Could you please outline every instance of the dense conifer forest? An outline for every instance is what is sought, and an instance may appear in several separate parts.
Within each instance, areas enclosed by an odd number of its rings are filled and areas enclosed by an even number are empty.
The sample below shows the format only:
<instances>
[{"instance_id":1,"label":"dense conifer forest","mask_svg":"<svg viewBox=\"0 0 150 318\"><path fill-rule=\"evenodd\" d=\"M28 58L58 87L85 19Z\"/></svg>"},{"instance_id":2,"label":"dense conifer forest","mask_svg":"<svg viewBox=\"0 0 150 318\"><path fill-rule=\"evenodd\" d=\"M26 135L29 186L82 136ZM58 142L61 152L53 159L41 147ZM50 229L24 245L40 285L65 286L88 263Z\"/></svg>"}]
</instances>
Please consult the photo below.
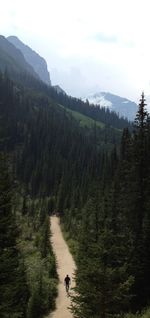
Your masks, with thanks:
<instances>
[{"instance_id":1,"label":"dense conifer forest","mask_svg":"<svg viewBox=\"0 0 150 318\"><path fill-rule=\"evenodd\" d=\"M150 269L150 253L149 249L150 221L149 211L150 207L149 195L150 187L149 155L150 137L150 125L149 116L145 108L145 103L144 94L142 94L137 115L134 124L134 129L132 135L127 128L123 132L120 150L119 159L115 158L115 172L108 184L106 179L96 182L88 196L87 201L83 209L76 215L73 209L69 219L66 213L65 220L66 229L76 241L76 259L77 265L76 280L77 284L76 289L76 294L73 299L72 309L76 317L99 317L103 318L112 317L120 317L125 312L131 311L136 312L141 310L149 305L150 297L149 281ZM78 227L79 231L77 230L74 237L74 229Z\"/></svg>"},{"instance_id":2,"label":"dense conifer forest","mask_svg":"<svg viewBox=\"0 0 150 318\"><path fill-rule=\"evenodd\" d=\"M125 119L119 119L116 114L102 108L93 106L63 94L58 94L54 89L49 87L27 74L20 74L10 79L7 72L0 74L0 209L1 216L0 225L0 308L1 317L28 318L41 317L54 308L57 291L57 279L55 259L49 241L50 234L49 225L49 214L58 211L65 232L73 242L73 252L77 263L76 282L76 293L72 300L72 310L76 318L97 318L120 317L129 312L136 313L149 305L150 299L150 246L149 242L150 228L149 202L150 178L149 162L150 152L150 119L145 107L144 93L142 95L134 126ZM79 122L68 109L86 116L95 121L91 127L83 126Z\"/></svg>"}]
</instances>

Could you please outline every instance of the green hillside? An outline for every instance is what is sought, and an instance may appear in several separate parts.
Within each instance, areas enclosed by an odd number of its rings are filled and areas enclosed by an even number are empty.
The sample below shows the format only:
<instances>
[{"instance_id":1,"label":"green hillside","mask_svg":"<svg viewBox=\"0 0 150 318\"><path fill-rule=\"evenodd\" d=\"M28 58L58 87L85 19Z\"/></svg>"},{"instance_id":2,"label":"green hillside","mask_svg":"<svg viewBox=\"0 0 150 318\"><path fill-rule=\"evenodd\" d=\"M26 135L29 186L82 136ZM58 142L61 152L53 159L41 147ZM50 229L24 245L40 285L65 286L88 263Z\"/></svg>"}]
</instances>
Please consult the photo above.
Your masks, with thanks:
<instances>
[{"instance_id":1,"label":"green hillside","mask_svg":"<svg viewBox=\"0 0 150 318\"><path fill-rule=\"evenodd\" d=\"M88 128L92 128L96 125L98 127L103 129L105 126L105 124L99 121L94 120L91 118L83 114L76 111L70 110L70 109L65 107L61 105L58 105L62 108L66 110L66 112L67 112L75 118L79 123L81 127Z\"/></svg>"},{"instance_id":2,"label":"green hillside","mask_svg":"<svg viewBox=\"0 0 150 318\"><path fill-rule=\"evenodd\" d=\"M67 112L74 118L79 122L80 126L86 128L90 128L90 129L94 127L95 125L98 128L105 129L107 125L102 122L97 120L95 120L79 112L71 110L68 108L61 105L58 105L62 108L66 110L66 112ZM110 127L113 129L118 132L122 133L122 130L114 127Z\"/></svg>"}]
</instances>

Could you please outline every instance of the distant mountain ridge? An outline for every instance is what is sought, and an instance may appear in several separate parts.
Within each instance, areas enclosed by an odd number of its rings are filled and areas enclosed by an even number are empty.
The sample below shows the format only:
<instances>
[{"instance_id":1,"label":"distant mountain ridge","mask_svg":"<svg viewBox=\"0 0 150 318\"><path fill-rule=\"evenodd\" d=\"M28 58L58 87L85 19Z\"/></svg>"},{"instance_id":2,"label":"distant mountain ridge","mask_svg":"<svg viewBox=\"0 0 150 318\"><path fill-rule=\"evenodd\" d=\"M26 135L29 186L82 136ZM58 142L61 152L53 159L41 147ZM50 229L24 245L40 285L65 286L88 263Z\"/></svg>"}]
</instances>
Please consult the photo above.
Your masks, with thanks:
<instances>
[{"instance_id":1,"label":"distant mountain ridge","mask_svg":"<svg viewBox=\"0 0 150 318\"><path fill-rule=\"evenodd\" d=\"M79 123L89 121L88 117L93 120L100 122L101 129L107 125L116 129L121 129L131 124L127 120L123 118L119 119L118 115L114 112L111 112L111 109L106 111L106 109L89 105L89 103L84 103L81 99L75 98L68 96L65 92L59 85L51 86L46 85L39 77L30 64L27 63L21 51L18 49L4 37L2 35L0 38L0 69L3 73L7 70L6 76L10 77L15 83L25 87L27 89L33 89L34 93L38 92L38 94L41 92L56 103L63 106L71 111L76 119L79 119ZM105 126L101 125L102 122ZM84 115L84 120L82 115ZM109 106L111 105L109 102ZM80 115L76 113L82 114Z\"/></svg>"},{"instance_id":2,"label":"distant mountain ridge","mask_svg":"<svg viewBox=\"0 0 150 318\"><path fill-rule=\"evenodd\" d=\"M54 85L53 87L59 95L59 93L61 93L66 95L66 92L58 85Z\"/></svg>"},{"instance_id":3,"label":"distant mountain ridge","mask_svg":"<svg viewBox=\"0 0 150 318\"><path fill-rule=\"evenodd\" d=\"M42 57L28 46L21 41L20 39L15 36L10 36L7 38L10 43L11 43L18 49L21 51L24 57L28 64L29 64L33 67L34 71L38 74L40 79L45 83L50 86L51 84L50 75L48 71L47 64L44 58Z\"/></svg>"},{"instance_id":4,"label":"distant mountain ridge","mask_svg":"<svg viewBox=\"0 0 150 318\"><path fill-rule=\"evenodd\" d=\"M91 94L85 98L83 98L84 101L88 100L90 104L99 105L102 107L106 107L113 111L114 111L121 116L128 118L128 120L133 121L135 117L138 107L136 103L126 98L121 97L117 95L107 92L97 92L99 93Z\"/></svg>"},{"instance_id":5,"label":"distant mountain ridge","mask_svg":"<svg viewBox=\"0 0 150 318\"><path fill-rule=\"evenodd\" d=\"M18 49L4 37L5 36L0 35L0 70L3 72L7 71L10 76L14 77L14 74L27 73L33 76L34 78L39 79L40 79L38 75L34 70L32 66L28 64L20 50Z\"/></svg>"}]
</instances>

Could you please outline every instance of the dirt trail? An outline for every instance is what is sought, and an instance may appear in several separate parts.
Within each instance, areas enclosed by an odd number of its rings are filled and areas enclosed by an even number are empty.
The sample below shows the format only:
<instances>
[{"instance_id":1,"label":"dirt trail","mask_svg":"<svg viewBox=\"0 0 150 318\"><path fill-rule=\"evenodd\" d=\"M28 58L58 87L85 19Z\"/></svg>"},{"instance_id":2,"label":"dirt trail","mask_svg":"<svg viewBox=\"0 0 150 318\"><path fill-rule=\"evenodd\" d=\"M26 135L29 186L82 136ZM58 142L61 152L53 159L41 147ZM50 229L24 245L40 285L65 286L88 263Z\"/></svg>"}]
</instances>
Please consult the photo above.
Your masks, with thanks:
<instances>
[{"instance_id":1,"label":"dirt trail","mask_svg":"<svg viewBox=\"0 0 150 318\"><path fill-rule=\"evenodd\" d=\"M67 297L67 296L64 285L64 278L67 274L70 276L71 280L71 287L74 287L73 275L75 268L75 264L71 254L66 243L63 238L59 223L59 218L55 216L50 217L51 223L51 228L52 236L51 240L52 242L53 250L55 254L57 262L57 270L59 278L58 292L58 296L56 300L56 310L48 316L50 317L48 318L73 318L73 316L69 310L68 308L70 305L70 297Z\"/></svg>"}]
</instances>

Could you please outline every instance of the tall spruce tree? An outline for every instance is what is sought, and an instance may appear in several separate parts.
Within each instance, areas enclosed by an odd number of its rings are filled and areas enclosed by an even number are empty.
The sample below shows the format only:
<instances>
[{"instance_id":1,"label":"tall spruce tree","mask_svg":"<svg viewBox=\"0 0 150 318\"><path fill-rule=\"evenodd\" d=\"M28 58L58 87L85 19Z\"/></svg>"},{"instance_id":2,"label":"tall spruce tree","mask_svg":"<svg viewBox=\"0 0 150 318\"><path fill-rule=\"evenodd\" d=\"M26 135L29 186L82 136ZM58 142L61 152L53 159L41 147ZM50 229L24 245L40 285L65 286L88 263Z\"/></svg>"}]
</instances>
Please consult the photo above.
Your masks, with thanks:
<instances>
[{"instance_id":1,"label":"tall spruce tree","mask_svg":"<svg viewBox=\"0 0 150 318\"><path fill-rule=\"evenodd\" d=\"M146 203L147 201L146 196L147 190L148 166L146 153L147 151L147 121L148 115L145 102L144 93L142 94L139 105L139 109L136 116L134 125L133 144L133 163L132 161L133 169L133 178L132 185L134 190L135 204L132 216L134 220L132 229L133 233L134 248L133 255L131 262L131 271L134 271L135 281L133 292L136 296L134 301L135 307L139 307L140 303L142 307L146 302L144 275L144 269L146 260L144 256L144 242L143 240L145 235L144 232L144 222L146 214Z\"/></svg>"},{"instance_id":2,"label":"tall spruce tree","mask_svg":"<svg viewBox=\"0 0 150 318\"><path fill-rule=\"evenodd\" d=\"M134 125L135 129L134 134L134 155L135 165L134 163L135 169L136 185L137 199L137 219L136 217L137 225L137 240L140 235L143 223L145 207L145 197L146 183L147 173L146 156L146 152L147 130L147 122L148 114L146 110L146 105L144 95L142 92L142 96L140 100L139 109L137 113Z\"/></svg>"}]
</instances>

